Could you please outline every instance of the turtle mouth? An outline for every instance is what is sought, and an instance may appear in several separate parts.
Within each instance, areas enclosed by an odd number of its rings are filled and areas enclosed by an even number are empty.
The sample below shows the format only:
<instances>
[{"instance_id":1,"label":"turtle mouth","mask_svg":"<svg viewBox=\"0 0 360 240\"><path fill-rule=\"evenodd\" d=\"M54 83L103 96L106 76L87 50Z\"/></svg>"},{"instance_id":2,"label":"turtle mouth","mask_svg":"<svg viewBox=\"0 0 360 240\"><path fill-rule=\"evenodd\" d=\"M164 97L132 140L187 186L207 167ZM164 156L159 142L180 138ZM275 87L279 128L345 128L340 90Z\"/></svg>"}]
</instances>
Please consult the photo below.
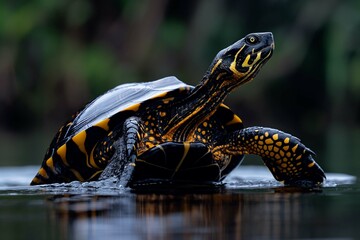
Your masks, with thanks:
<instances>
[{"instance_id":1,"label":"turtle mouth","mask_svg":"<svg viewBox=\"0 0 360 240\"><path fill-rule=\"evenodd\" d=\"M260 49L261 54L261 58L262 58L261 62L266 61L271 57L275 48L275 44L273 42L271 45L266 47L261 50Z\"/></svg>"}]
</instances>

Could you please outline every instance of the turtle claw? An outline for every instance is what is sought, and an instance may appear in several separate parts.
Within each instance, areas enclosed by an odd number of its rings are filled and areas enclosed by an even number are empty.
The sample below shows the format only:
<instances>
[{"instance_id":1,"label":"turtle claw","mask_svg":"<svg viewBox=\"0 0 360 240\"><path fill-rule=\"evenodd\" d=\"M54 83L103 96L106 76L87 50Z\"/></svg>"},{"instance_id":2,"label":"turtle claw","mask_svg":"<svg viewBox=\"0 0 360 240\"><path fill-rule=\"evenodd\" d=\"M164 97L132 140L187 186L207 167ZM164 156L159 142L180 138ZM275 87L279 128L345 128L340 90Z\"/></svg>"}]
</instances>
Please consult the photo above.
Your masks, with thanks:
<instances>
[{"instance_id":1,"label":"turtle claw","mask_svg":"<svg viewBox=\"0 0 360 240\"><path fill-rule=\"evenodd\" d=\"M262 158L264 162L271 172L275 178L275 179L279 181L283 181L285 185L292 186L305 187L309 187L320 186L326 178L326 176L324 172L318 164L314 160L312 156L312 151L308 151L299 159L294 163L292 168L284 168L282 164L278 165L273 159L267 158Z\"/></svg>"}]
</instances>

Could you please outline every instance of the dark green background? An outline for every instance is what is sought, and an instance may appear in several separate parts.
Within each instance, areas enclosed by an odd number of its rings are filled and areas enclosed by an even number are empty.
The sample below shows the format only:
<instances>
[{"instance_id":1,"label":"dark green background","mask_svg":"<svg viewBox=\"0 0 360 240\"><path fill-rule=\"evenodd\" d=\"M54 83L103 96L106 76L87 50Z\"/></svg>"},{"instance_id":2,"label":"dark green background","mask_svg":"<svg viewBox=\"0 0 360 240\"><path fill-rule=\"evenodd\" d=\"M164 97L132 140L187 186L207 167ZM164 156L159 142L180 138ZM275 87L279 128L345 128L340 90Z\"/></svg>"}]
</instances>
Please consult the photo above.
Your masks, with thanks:
<instances>
[{"instance_id":1,"label":"dark green background","mask_svg":"<svg viewBox=\"0 0 360 240\"><path fill-rule=\"evenodd\" d=\"M278 128L297 136L317 153L317 161L328 171L360 175L360 106L360 1L322 0L295 1L289 0L247 1L217 1L213 0L193 1L168 1L164 0L138 1L35 0L31 1L7 1L0 3L0 166L39 164L51 139L59 127L70 115L87 102L110 88L122 83L149 81L173 74L188 84L198 84L217 52L251 32L270 31L275 35L276 47L274 55L255 80L232 93L226 101L243 119L246 126L260 125ZM246 162L261 164L259 160Z\"/></svg>"}]
</instances>

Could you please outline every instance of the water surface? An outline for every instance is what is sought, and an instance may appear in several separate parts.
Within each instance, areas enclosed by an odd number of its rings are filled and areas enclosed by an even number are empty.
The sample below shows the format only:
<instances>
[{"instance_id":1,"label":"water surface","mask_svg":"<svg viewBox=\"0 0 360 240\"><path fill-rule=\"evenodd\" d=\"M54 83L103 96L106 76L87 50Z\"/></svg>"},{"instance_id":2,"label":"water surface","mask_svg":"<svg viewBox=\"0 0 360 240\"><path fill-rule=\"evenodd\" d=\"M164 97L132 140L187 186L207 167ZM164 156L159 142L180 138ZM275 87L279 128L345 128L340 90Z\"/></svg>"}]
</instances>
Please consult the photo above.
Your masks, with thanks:
<instances>
[{"instance_id":1,"label":"water surface","mask_svg":"<svg viewBox=\"0 0 360 240\"><path fill-rule=\"evenodd\" d=\"M225 187L216 189L178 190L172 189L160 192L135 193L128 189L119 188L108 183L84 183L58 184L43 186L28 186L38 167L0 167L0 239L7 239L280 239L360 239L360 188L355 177L344 174L328 174L323 188L306 191L299 189L285 187L275 181L266 168L255 166L242 166L227 179Z\"/></svg>"}]
</instances>

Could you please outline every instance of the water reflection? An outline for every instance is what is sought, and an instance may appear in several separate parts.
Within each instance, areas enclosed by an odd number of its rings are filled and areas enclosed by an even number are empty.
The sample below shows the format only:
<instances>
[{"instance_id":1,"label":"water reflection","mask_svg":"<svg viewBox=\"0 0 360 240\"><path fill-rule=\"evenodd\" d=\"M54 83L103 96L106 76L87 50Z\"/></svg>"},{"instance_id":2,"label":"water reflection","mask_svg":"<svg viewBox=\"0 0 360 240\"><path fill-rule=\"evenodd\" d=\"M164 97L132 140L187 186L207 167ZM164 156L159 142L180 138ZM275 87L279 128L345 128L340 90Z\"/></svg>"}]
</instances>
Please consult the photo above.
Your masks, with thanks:
<instances>
[{"instance_id":1,"label":"water reflection","mask_svg":"<svg viewBox=\"0 0 360 240\"><path fill-rule=\"evenodd\" d=\"M99 182L87 183L74 182L69 184L58 184L42 186L28 186L33 174L37 170L37 166L30 171L26 168L0 168L0 225L1 239L25 239L29 238L46 239L191 239L305 239L317 238L360 239L360 193L360 187L355 177L342 174L327 174L327 180L322 190L306 192L284 187L273 179L267 169L244 166L227 179L226 187L203 191L199 189L191 191L167 190L161 189L162 192L133 192Z\"/></svg>"},{"instance_id":2,"label":"water reflection","mask_svg":"<svg viewBox=\"0 0 360 240\"><path fill-rule=\"evenodd\" d=\"M301 195L297 193L292 194L274 193L261 193L243 194L229 193L199 194L133 194L129 197L63 195L54 197L48 200L51 211L51 220L60 227L64 239L69 237L78 239L115 238L120 236L132 239L172 239L177 238L196 239L200 238L209 239L245 239L249 237L256 238L291 238L300 236L301 218L302 211L305 206L300 204Z\"/></svg>"}]
</instances>

